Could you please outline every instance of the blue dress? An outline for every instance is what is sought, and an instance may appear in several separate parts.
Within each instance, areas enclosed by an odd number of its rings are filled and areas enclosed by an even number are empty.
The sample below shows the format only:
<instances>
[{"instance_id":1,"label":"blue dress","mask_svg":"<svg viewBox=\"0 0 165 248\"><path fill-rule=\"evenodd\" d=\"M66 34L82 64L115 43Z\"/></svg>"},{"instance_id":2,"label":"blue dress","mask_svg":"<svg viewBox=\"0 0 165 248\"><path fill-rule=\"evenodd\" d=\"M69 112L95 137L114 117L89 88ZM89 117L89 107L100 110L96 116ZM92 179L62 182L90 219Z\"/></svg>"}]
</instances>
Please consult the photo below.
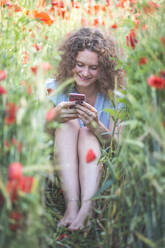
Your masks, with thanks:
<instances>
[{"instance_id":1,"label":"blue dress","mask_svg":"<svg viewBox=\"0 0 165 248\"><path fill-rule=\"evenodd\" d=\"M109 126L110 114L104 111L104 109L114 109L114 107L112 103L109 99L107 99L100 93L98 93L96 99L96 101L94 106L96 109L98 113L98 118L105 126L105 127L109 128ZM60 93L59 95L55 94L51 96L50 95L50 100L56 105L64 101L69 101L69 100L68 96L64 93ZM56 90L58 87L58 85L55 79L50 78L50 79L47 80L45 84L46 88L49 89ZM80 118L79 121L80 127L83 127L84 125L82 120ZM121 109L123 106L122 102L121 104L120 102L117 107L117 109ZM76 90L72 91L75 92L76 92Z\"/></svg>"}]
</instances>

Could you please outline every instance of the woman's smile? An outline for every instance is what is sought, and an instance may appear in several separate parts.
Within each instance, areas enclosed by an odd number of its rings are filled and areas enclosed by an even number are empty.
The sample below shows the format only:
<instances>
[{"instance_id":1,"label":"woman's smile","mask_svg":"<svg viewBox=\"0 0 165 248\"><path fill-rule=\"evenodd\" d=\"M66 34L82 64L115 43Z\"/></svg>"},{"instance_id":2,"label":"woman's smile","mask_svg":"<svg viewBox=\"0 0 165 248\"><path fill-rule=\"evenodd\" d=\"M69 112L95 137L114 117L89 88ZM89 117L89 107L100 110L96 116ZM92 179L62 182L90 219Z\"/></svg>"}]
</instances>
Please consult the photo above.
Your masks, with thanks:
<instances>
[{"instance_id":1,"label":"woman's smile","mask_svg":"<svg viewBox=\"0 0 165 248\"><path fill-rule=\"evenodd\" d=\"M88 78L81 76L83 75L77 74L80 78L81 80L85 82L90 80L91 78L92 80L92 77L88 77Z\"/></svg>"}]
</instances>

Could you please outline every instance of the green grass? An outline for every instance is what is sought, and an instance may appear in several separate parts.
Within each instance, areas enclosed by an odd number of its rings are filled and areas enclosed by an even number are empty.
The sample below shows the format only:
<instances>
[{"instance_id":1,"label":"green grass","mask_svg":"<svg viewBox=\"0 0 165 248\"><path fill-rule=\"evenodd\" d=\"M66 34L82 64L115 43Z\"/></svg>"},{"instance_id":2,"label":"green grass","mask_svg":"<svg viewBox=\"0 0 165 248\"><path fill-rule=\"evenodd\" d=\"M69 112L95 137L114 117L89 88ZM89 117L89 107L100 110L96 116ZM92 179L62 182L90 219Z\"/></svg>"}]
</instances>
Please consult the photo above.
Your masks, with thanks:
<instances>
[{"instance_id":1,"label":"green grass","mask_svg":"<svg viewBox=\"0 0 165 248\"><path fill-rule=\"evenodd\" d=\"M103 176L99 190L95 196L96 204L90 230L68 232L66 228L58 228L57 224L64 212L65 206L54 164L50 159L53 144L52 139L45 131L45 115L50 105L45 93L44 83L48 77L52 77L60 58L57 48L63 37L73 29L81 26L81 15L92 24L95 17L93 9L91 15L86 12L88 2L82 1L82 7L74 9L67 7L66 12L71 17L67 20L55 15L55 22L49 26L32 17L32 10L36 8L37 1L25 1L17 3L23 8L20 13L6 7L0 7L0 48L1 52L0 69L7 71L7 78L0 83L7 91L6 95L0 95L0 164L1 168L0 183L0 192L5 198L4 204L0 203L0 248L20 248L25 247L46 248L63 247L70 248L74 247L119 248L165 248L165 201L164 197L165 189L165 169L164 165L165 159L165 116L165 87L161 90L150 87L147 83L147 78L153 74L159 75L161 71L165 71L165 47L161 39L165 34L164 28L165 18L165 7L162 0L156 2L162 6L149 14L144 14L143 7L148 1L140 0L132 13L128 7L128 0L125 8L117 8L114 1L110 7L112 14L108 11L100 13L100 20L105 20L105 26L100 26L116 38L124 50L120 63L126 73L126 89L121 98L126 107L126 113L122 116L124 129L122 145L113 153L103 150L101 159L104 164ZM25 175L34 176L35 182L31 194L20 195L15 203L11 204L9 196L6 191L6 185L8 181L8 165L15 161L20 161L24 168ZM9 126L5 124L5 111L7 101L13 102L19 107L15 122ZM9 216L12 211L17 211L22 214L23 225L15 232L11 232ZM126 37L131 29L135 30L137 42L134 50L126 45ZM53 68L46 73L39 65L43 62L49 62ZM16 138L23 145L20 153L12 141ZM139 59L143 56L147 58L147 63L139 66ZM27 52L30 60L25 64L22 63L24 57ZM38 74L32 73L31 66L38 66ZM32 94L28 95L27 86L32 85ZM113 23L117 23L117 30L109 28ZM48 11L50 7L50 1L48 1L44 11ZM10 148L3 145L7 139L10 144ZM41 47L38 52L34 47L34 43ZM46 179L55 176L54 181ZM64 238L60 240L61 234L66 234ZM30 15L26 15L26 10L30 10ZM27 80L26 86L20 82ZM140 22L138 28L135 20ZM97 3L105 4L104 0Z\"/></svg>"}]
</instances>

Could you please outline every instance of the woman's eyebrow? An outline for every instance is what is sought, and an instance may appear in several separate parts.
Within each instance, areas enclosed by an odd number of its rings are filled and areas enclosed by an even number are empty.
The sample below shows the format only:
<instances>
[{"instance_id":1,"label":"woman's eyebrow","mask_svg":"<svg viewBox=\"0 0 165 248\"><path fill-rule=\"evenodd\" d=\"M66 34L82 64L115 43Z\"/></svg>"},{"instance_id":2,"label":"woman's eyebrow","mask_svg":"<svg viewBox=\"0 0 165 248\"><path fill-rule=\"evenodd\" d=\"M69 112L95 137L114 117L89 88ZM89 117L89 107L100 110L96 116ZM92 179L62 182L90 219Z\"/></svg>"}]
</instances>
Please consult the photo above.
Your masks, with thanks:
<instances>
[{"instance_id":1,"label":"woman's eyebrow","mask_svg":"<svg viewBox=\"0 0 165 248\"><path fill-rule=\"evenodd\" d=\"M85 63L79 60L76 60L76 63L86 64ZM98 64L92 64L89 66L98 66Z\"/></svg>"},{"instance_id":2,"label":"woman's eyebrow","mask_svg":"<svg viewBox=\"0 0 165 248\"><path fill-rule=\"evenodd\" d=\"M79 60L75 60L77 61L75 62L82 63L84 64L85 63Z\"/></svg>"}]
</instances>

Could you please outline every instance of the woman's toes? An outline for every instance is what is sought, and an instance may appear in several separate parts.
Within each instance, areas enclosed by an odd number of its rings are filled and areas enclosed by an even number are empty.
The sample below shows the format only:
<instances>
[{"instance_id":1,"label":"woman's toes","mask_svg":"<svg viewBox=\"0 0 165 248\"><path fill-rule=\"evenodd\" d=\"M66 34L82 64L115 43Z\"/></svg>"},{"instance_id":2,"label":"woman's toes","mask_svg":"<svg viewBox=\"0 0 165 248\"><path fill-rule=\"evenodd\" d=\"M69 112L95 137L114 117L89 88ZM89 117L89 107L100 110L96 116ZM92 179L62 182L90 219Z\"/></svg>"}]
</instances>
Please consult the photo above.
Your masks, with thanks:
<instances>
[{"instance_id":1,"label":"woman's toes","mask_svg":"<svg viewBox=\"0 0 165 248\"><path fill-rule=\"evenodd\" d=\"M79 224L76 224L72 223L68 228L68 230L72 231L81 230L82 230L84 226Z\"/></svg>"},{"instance_id":2,"label":"woman's toes","mask_svg":"<svg viewBox=\"0 0 165 248\"><path fill-rule=\"evenodd\" d=\"M62 219L62 221L61 219L58 224L59 228L61 226L67 226L67 222Z\"/></svg>"},{"instance_id":3,"label":"woman's toes","mask_svg":"<svg viewBox=\"0 0 165 248\"><path fill-rule=\"evenodd\" d=\"M58 226L68 226L72 224L72 223L75 219L77 215L77 211L73 212L66 211L62 219L59 221Z\"/></svg>"},{"instance_id":4,"label":"woman's toes","mask_svg":"<svg viewBox=\"0 0 165 248\"><path fill-rule=\"evenodd\" d=\"M59 221L58 226L67 226L71 225L74 219L75 218L71 218L67 217L68 218L65 217L63 218Z\"/></svg>"}]
</instances>

